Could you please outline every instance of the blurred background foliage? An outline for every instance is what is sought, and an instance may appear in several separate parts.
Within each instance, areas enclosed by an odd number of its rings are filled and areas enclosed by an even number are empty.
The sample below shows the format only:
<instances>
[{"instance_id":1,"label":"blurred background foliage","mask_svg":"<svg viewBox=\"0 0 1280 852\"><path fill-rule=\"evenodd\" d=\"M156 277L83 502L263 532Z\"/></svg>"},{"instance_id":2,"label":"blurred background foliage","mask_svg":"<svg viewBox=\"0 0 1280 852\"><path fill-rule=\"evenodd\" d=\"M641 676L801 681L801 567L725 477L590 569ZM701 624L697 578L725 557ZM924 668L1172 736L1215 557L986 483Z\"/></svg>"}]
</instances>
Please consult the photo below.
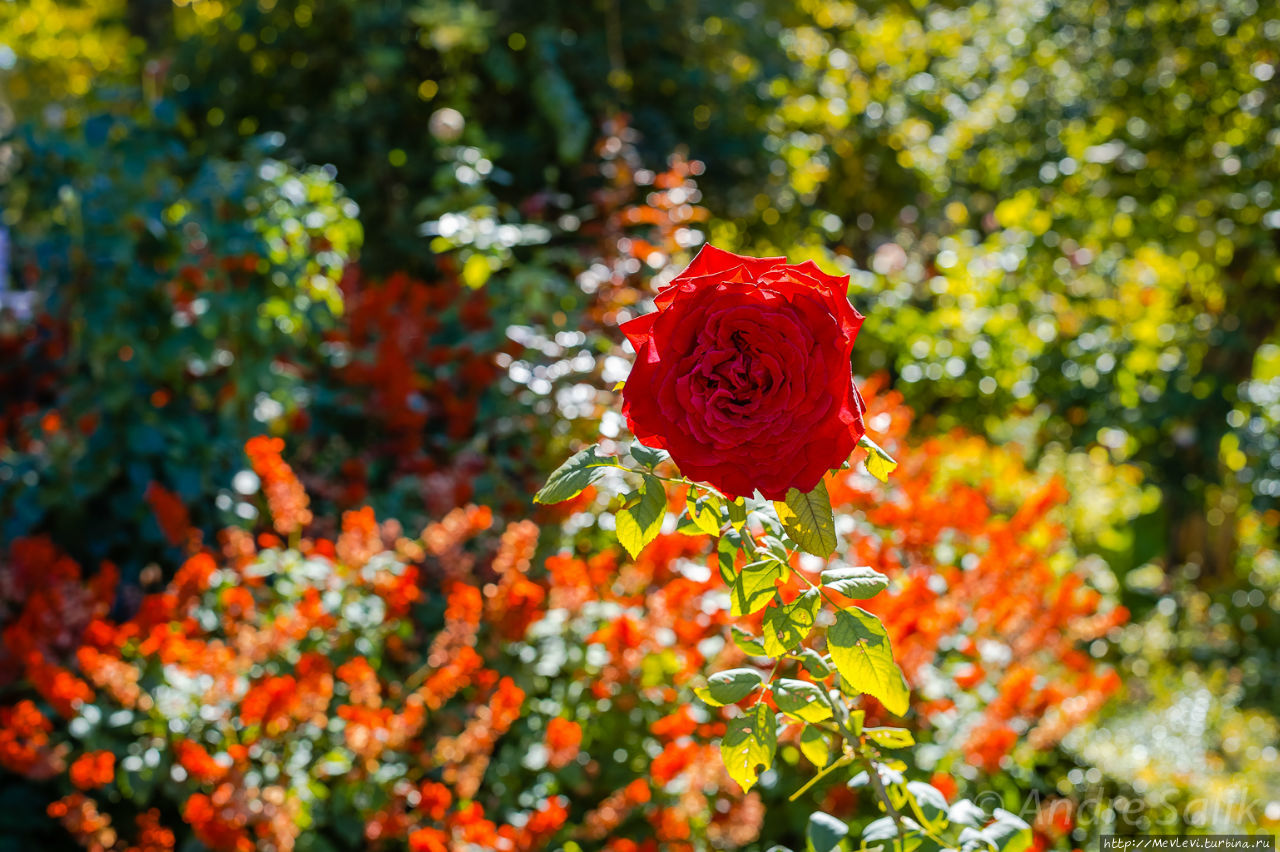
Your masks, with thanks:
<instances>
[{"instance_id":1,"label":"blurred background foliage","mask_svg":"<svg viewBox=\"0 0 1280 852\"><path fill-rule=\"evenodd\" d=\"M512 520L528 516L530 493L574 441L620 433L612 387L628 369L615 325L638 311L704 238L733 251L807 258L851 274L850 296L868 318L854 355L859 375L880 374L914 414L913 437L953 442L950 463L1008 513L1045 477L1066 483L1054 516L1071 541L1055 570L1085 565L1092 585L1133 617L1083 648L1118 667L1124 687L1109 709L1083 717L1051 752L989 767L1010 786L1089 802L1090 794L1152 802L1237 794L1257 801L1250 818L1274 825L1280 631L1280 201L1280 14L1253 0L990 0L968 4L823 0L591 0L575 3L311 0L0 0L0 358L0 538L46 535L86 566L112 559L135 589L153 563L170 572L183 548L158 518L159 493L173 493L203 532L257 518L234 479L250 435L283 434L323 519L365 503L413 528L473 500ZM1039 835L1045 843L1077 844L1106 824L1106 815Z\"/></svg>"}]
</instances>

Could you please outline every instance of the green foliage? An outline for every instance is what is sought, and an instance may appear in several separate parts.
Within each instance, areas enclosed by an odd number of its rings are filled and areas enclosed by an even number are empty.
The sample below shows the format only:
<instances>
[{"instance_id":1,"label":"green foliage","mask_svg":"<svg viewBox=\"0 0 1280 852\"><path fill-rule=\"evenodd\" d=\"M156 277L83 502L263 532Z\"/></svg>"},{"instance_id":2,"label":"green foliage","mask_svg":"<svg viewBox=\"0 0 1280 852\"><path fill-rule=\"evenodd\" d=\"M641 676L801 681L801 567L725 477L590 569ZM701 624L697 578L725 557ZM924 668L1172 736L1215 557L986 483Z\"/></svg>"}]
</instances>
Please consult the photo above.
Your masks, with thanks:
<instances>
[{"instance_id":1,"label":"green foliage","mask_svg":"<svg viewBox=\"0 0 1280 852\"><path fill-rule=\"evenodd\" d=\"M666 494L662 481L650 474L643 474L641 487L628 499L628 503L616 516L616 525L618 540L633 558L659 534L666 512Z\"/></svg>"},{"instance_id":2,"label":"green foliage","mask_svg":"<svg viewBox=\"0 0 1280 852\"><path fill-rule=\"evenodd\" d=\"M320 361L321 335L342 311L337 282L362 236L356 208L326 169L294 169L269 156L269 144L248 145L236 162L192 156L171 103L162 100L135 111L128 100L66 128L32 121L19 127L12 142L24 169L3 188L14 266L24 270L23 285L50 317L66 357L45 367L56 379L52 397L40 400L66 425L41 445L0 449L10 475L0 479L5 537L49 530L78 543L81 555L122 560L135 568L169 546L143 499L149 485L155 481L187 500L219 492L242 465L243 441L298 410L308 392L297 372L282 365Z\"/></svg>"},{"instance_id":3,"label":"green foliage","mask_svg":"<svg viewBox=\"0 0 1280 852\"><path fill-rule=\"evenodd\" d=\"M731 613L735 616L744 616L758 611L768 605L776 596L776 583L784 579L790 569L785 563L772 556L767 557L747 564L736 574L730 587Z\"/></svg>"},{"instance_id":4,"label":"green foliage","mask_svg":"<svg viewBox=\"0 0 1280 852\"><path fill-rule=\"evenodd\" d=\"M833 513L825 485L820 481L809 493L805 494L793 488L788 491L785 501L775 502L775 509L785 531L806 552L826 559L835 551L836 539Z\"/></svg>"},{"instance_id":5,"label":"green foliage","mask_svg":"<svg viewBox=\"0 0 1280 852\"><path fill-rule=\"evenodd\" d=\"M841 685L851 691L869 694L881 701L885 708L896 715L905 715L908 703L908 690L902 675L894 659L888 636L878 618L857 606L837 611L834 624L828 632L828 641L833 662L842 677Z\"/></svg>"},{"instance_id":6,"label":"green foliage","mask_svg":"<svg viewBox=\"0 0 1280 852\"><path fill-rule=\"evenodd\" d=\"M778 657L795 648L805 640L816 623L817 616L822 604L821 596L817 589L810 588L789 604L777 604L766 610L763 619L763 648L768 656Z\"/></svg>"},{"instance_id":7,"label":"green foliage","mask_svg":"<svg viewBox=\"0 0 1280 852\"><path fill-rule=\"evenodd\" d=\"M739 668L715 673L709 677L707 686L696 690L699 697L705 702L713 706L723 706L738 702L757 690L765 682L763 677L756 669Z\"/></svg>"},{"instance_id":8,"label":"green foliage","mask_svg":"<svg viewBox=\"0 0 1280 852\"><path fill-rule=\"evenodd\" d=\"M599 448L595 445L591 445L570 457L548 477L546 483L534 496L534 502L552 504L562 502L576 496L605 473L610 468L618 468L616 459L599 456Z\"/></svg>"},{"instance_id":9,"label":"green foliage","mask_svg":"<svg viewBox=\"0 0 1280 852\"><path fill-rule=\"evenodd\" d=\"M819 810L811 815L807 831L807 838L813 852L830 852L835 849L849 832L849 828L844 822Z\"/></svg>"},{"instance_id":10,"label":"green foliage","mask_svg":"<svg viewBox=\"0 0 1280 852\"><path fill-rule=\"evenodd\" d=\"M774 716L765 705L757 704L742 715L730 720L721 744L721 753L730 777L741 786L744 791L748 791L757 783L760 774L772 766L777 747L777 735Z\"/></svg>"},{"instance_id":11,"label":"green foliage","mask_svg":"<svg viewBox=\"0 0 1280 852\"><path fill-rule=\"evenodd\" d=\"M823 586L847 597L858 599L870 598L888 586L888 577L867 566L840 566L824 570L821 575L821 582Z\"/></svg>"}]
</instances>

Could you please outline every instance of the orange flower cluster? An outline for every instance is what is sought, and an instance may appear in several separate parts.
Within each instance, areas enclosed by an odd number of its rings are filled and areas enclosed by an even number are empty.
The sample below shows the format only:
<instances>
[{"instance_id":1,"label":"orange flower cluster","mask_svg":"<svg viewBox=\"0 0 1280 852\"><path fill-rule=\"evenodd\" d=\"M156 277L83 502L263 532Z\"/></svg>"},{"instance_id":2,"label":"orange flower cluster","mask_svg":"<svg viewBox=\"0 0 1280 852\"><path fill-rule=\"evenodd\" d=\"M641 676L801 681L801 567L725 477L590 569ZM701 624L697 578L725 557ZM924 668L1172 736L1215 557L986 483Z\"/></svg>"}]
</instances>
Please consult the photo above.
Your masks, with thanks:
<instances>
[{"instance_id":1,"label":"orange flower cluster","mask_svg":"<svg viewBox=\"0 0 1280 852\"><path fill-rule=\"evenodd\" d=\"M329 335L329 345L357 354L338 368L338 381L353 392L350 403L378 433L368 443L378 447L379 455L393 463L396 475L418 475L430 481L426 496L429 510L441 514L473 498L472 472L466 465L454 466L430 436L446 436L455 441L476 434L481 397L490 391L499 372L495 357L498 351L517 352L520 346L507 339L494 351L485 333L493 323L487 292L466 290L449 257L440 257L443 276L430 284L399 271L382 280L368 279L353 265L342 278L344 313L342 326ZM344 474L342 486L327 495L343 505L355 505L366 499L366 459L354 459ZM462 341L444 340L441 331L460 329L466 333Z\"/></svg>"},{"instance_id":2,"label":"orange flower cluster","mask_svg":"<svg viewBox=\"0 0 1280 852\"><path fill-rule=\"evenodd\" d=\"M57 671L44 669L45 661L63 661L80 643L89 623L106 615L114 600L118 573L112 564L104 564L96 575L86 580L77 564L59 551L47 538L19 538L11 543L7 555L0 558L0 648L0 685L8 683L34 665L38 674L54 692L64 687L71 690L63 698L68 702L84 692L64 680L59 685Z\"/></svg>"},{"instance_id":3,"label":"orange flower cluster","mask_svg":"<svg viewBox=\"0 0 1280 852\"><path fill-rule=\"evenodd\" d=\"M561 717L555 717L548 722L545 741L548 752L548 765L555 769L560 769L572 762L579 754L583 734L581 726L577 723Z\"/></svg>"},{"instance_id":4,"label":"orange flower cluster","mask_svg":"<svg viewBox=\"0 0 1280 852\"><path fill-rule=\"evenodd\" d=\"M113 827L111 817L100 812L94 800L80 793L74 793L50 804L47 810L48 815L58 820L66 829L89 852L174 852L176 839L173 832L161 824L159 811L151 808L135 817L136 840L132 843L121 837Z\"/></svg>"},{"instance_id":5,"label":"orange flower cluster","mask_svg":"<svg viewBox=\"0 0 1280 852\"><path fill-rule=\"evenodd\" d=\"M462 843L509 851L541 849L570 818L566 803L552 794L512 821L489 819L478 798L493 751L521 715L526 692L487 664L543 612L547 589L530 577L538 529L527 522L508 528L490 548L467 545L493 523L489 511L472 507L454 511L415 540L405 539L394 524L379 525L370 509L347 512L337 542L298 537L296 549L285 549L274 535L226 534L222 562L210 551L193 554L164 589L142 597L131 619L106 621L110 571L86 583L75 566L42 542L21 542L8 558L20 566L53 566L55 571L16 571L15 590L45 589L11 614L9 629L29 655L18 670L46 705L68 720L91 708L95 718L118 708L141 713L144 748L166 747L172 752L172 779L184 793L177 806L191 835L215 852L294 849L313 785L367 785L388 763L439 781L396 781L389 800L363 814L367 839L413 838L416 848L458 848ZM71 784L87 792L114 783L117 750L89 750L31 700L0 706L0 763L36 779L64 773ZM272 439L254 439L247 448L271 509L287 515L275 532L301 536L310 522L307 497ZM87 848L122 852L124 842L88 797L68 798L51 810ZM43 623L52 601L80 602L80 627L45 655L41 641L20 632ZM410 612L422 598L424 569L448 589L439 629L425 635L413 629ZM174 833L147 814L139 817L138 850L171 848ZM309 759L283 766L278 760L319 735ZM396 667L415 658L428 664L415 671ZM405 564L406 553L422 564Z\"/></svg>"},{"instance_id":6,"label":"orange flower cluster","mask_svg":"<svg viewBox=\"0 0 1280 852\"><path fill-rule=\"evenodd\" d=\"M31 700L24 699L11 706L0 706L0 765L14 772L35 779L43 779L54 776L64 768L62 754L66 749L54 747L50 737L54 727L50 721Z\"/></svg>"},{"instance_id":7,"label":"orange flower cluster","mask_svg":"<svg viewBox=\"0 0 1280 852\"><path fill-rule=\"evenodd\" d=\"M73 762L69 769L69 776L72 783L81 790L90 790L110 784L114 780L115 772L115 756L111 751L85 752Z\"/></svg>"},{"instance_id":8,"label":"orange flower cluster","mask_svg":"<svg viewBox=\"0 0 1280 852\"><path fill-rule=\"evenodd\" d=\"M312 522L312 514L309 508L309 498L291 468L281 457L284 447L283 439L261 436L250 439L247 443L245 450L254 471L260 479L262 491L266 498L275 529L284 537L300 532Z\"/></svg>"},{"instance_id":9,"label":"orange flower cluster","mask_svg":"<svg viewBox=\"0 0 1280 852\"><path fill-rule=\"evenodd\" d=\"M1080 647L1128 621L1123 607L1107 608L1101 593L1085 585L1084 575L1071 563L1065 574L1055 556L1067 546L1066 531L1054 519L1054 510L1068 499L1058 479L1040 480L981 440L957 433L910 448L902 443L911 418L895 394L875 394L882 380L873 379L864 390L872 401L866 419L884 427L882 442L901 461L891 480L892 498L885 499L883 488L866 474L847 473L831 477L828 485L833 503L862 512L866 522L851 538L854 560L890 575L893 589L863 604L882 618L892 638L895 654L910 682L926 667L950 674L957 689L981 695L980 684L994 686L996 695L961 731L963 752L968 763L994 772L1021 741L1037 751L1050 748L1075 724L1090 715L1120 686L1117 673L1081 652ZM986 469L997 460L1017 483L1018 503L1002 503L985 479L973 481L964 468ZM954 702L944 699L919 705L927 718L940 718L954 710Z\"/></svg>"}]
</instances>

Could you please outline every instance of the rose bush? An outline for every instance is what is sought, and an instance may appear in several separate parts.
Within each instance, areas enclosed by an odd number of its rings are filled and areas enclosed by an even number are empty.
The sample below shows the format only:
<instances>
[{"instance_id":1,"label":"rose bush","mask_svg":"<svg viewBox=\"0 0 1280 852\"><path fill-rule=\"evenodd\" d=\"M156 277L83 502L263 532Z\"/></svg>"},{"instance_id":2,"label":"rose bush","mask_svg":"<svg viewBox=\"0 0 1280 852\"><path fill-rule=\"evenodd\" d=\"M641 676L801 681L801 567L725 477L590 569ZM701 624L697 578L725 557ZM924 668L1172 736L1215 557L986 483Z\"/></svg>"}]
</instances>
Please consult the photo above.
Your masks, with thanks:
<instances>
[{"instance_id":1,"label":"rose bush","mask_svg":"<svg viewBox=\"0 0 1280 852\"><path fill-rule=\"evenodd\" d=\"M709 245L654 299L658 310L631 320L621 327L638 355L623 393L623 412L633 433L644 445L667 450L686 476L710 483L728 497L746 497L758 490L769 499L783 499L791 488L808 493L828 470L841 465L865 433L862 416L865 406L851 379L850 355L863 318L847 301L848 276L829 276L812 263L790 264L783 258L745 258Z\"/></svg>"}]
</instances>

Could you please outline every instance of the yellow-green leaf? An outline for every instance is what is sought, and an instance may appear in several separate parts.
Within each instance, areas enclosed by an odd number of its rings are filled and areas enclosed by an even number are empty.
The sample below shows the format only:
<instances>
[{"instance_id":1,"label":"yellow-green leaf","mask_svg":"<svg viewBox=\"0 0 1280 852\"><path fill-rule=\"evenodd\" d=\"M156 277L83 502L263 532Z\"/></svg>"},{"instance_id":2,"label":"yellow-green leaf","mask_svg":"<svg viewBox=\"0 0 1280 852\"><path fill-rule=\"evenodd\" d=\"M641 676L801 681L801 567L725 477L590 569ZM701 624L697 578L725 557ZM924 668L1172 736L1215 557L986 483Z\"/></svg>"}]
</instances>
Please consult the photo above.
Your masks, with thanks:
<instances>
[{"instance_id":1,"label":"yellow-green leaf","mask_svg":"<svg viewBox=\"0 0 1280 852\"><path fill-rule=\"evenodd\" d=\"M892 727L870 727L864 729L863 734L871 741L885 748L901 748L908 747L914 744L913 734L907 729Z\"/></svg>"},{"instance_id":2,"label":"yellow-green leaf","mask_svg":"<svg viewBox=\"0 0 1280 852\"><path fill-rule=\"evenodd\" d=\"M643 548L658 535L664 518L667 504L662 481L651 475L645 473L639 493L639 499L633 504L624 508L616 514L616 533L619 541L633 558L637 557Z\"/></svg>"},{"instance_id":3,"label":"yellow-green leaf","mask_svg":"<svg viewBox=\"0 0 1280 852\"><path fill-rule=\"evenodd\" d=\"M789 490L784 501L774 501L775 509L787 535L808 553L825 558L832 554L836 547L836 536L833 513L825 484L819 480L818 486L806 494L794 488Z\"/></svg>"},{"instance_id":4,"label":"yellow-green leaf","mask_svg":"<svg viewBox=\"0 0 1280 852\"><path fill-rule=\"evenodd\" d=\"M822 696L820 686L810 682L780 677L772 686L773 698L779 710L802 721L809 722L819 722L831 717L832 713L831 709Z\"/></svg>"},{"instance_id":5,"label":"yellow-green leaf","mask_svg":"<svg viewBox=\"0 0 1280 852\"><path fill-rule=\"evenodd\" d=\"M728 722L727 729L720 746L722 757L729 775L746 793L758 782L761 773L772 767L777 745L776 723L773 714L767 706L758 704L743 715Z\"/></svg>"},{"instance_id":6,"label":"yellow-green leaf","mask_svg":"<svg viewBox=\"0 0 1280 852\"><path fill-rule=\"evenodd\" d=\"M824 768L830 759L830 747L827 736L819 729L806 725L800 736L799 745L802 755L818 768Z\"/></svg>"},{"instance_id":7,"label":"yellow-green leaf","mask_svg":"<svg viewBox=\"0 0 1280 852\"><path fill-rule=\"evenodd\" d=\"M592 445L572 456L551 474L543 487L534 497L535 502L543 504L554 504L574 497L603 474L607 468L618 467L615 459L598 455L598 446Z\"/></svg>"},{"instance_id":8,"label":"yellow-green leaf","mask_svg":"<svg viewBox=\"0 0 1280 852\"><path fill-rule=\"evenodd\" d=\"M736 625L731 627L733 639L736 645L745 653L752 656L768 656L764 648L762 641Z\"/></svg>"},{"instance_id":9,"label":"yellow-green leaf","mask_svg":"<svg viewBox=\"0 0 1280 852\"><path fill-rule=\"evenodd\" d=\"M736 668L715 673L709 677L707 687L695 688L695 693L705 702L713 706L722 706L734 703L746 697L758 688L763 682L763 678L759 671L749 668Z\"/></svg>"},{"instance_id":10,"label":"yellow-green leaf","mask_svg":"<svg viewBox=\"0 0 1280 852\"><path fill-rule=\"evenodd\" d=\"M763 620L763 644L765 652L770 656L777 657L799 645L808 635L814 625L821 606L821 596L817 589L810 588L790 604L776 605L766 611Z\"/></svg>"},{"instance_id":11,"label":"yellow-green leaf","mask_svg":"<svg viewBox=\"0 0 1280 852\"><path fill-rule=\"evenodd\" d=\"M686 508L689 517L700 531L708 535L715 536L720 534L722 523L720 511L718 505L719 501L709 496L695 497L694 491L690 488L686 501Z\"/></svg>"},{"instance_id":12,"label":"yellow-green leaf","mask_svg":"<svg viewBox=\"0 0 1280 852\"><path fill-rule=\"evenodd\" d=\"M735 530L741 531L746 521L747 514L746 510L745 501L740 497L728 503L728 511L729 519Z\"/></svg>"},{"instance_id":13,"label":"yellow-green leaf","mask_svg":"<svg viewBox=\"0 0 1280 852\"><path fill-rule=\"evenodd\" d=\"M850 598L870 598L888 586L888 579L885 575L867 566L842 566L824 570L821 575L822 585Z\"/></svg>"},{"instance_id":14,"label":"yellow-green leaf","mask_svg":"<svg viewBox=\"0 0 1280 852\"><path fill-rule=\"evenodd\" d=\"M899 464L872 439L865 435L859 440L859 445L869 453L865 462L868 472L881 481L887 483L888 477Z\"/></svg>"},{"instance_id":15,"label":"yellow-green leaf","mask_svg":"<svg viewBox=\"0 0 1280 852\"><path fill-rule=\"evenodd\" d=\"M901 672L894 659L888 635L882 623L873 615L857 607L837 611L835 623L828 629L827 639L832 659L842 678L844 686L852 691L869 694L878 699L890 713L901 716L907 712L909 700L909 692Z\"/></svg>"},{"instance_id":16,"label":"yellow-green leaf","mask_svg":"<svg viewBox=\"0 0 1280 852\"><path fill-rule=\"evenodd\" d=\"M731 606L731 614L736 617L745 616L766 607L776 594L775 582L788 576L789 566L771 557L747 564L736 576L730 588Z\"/></svg>"}]
</instances>

